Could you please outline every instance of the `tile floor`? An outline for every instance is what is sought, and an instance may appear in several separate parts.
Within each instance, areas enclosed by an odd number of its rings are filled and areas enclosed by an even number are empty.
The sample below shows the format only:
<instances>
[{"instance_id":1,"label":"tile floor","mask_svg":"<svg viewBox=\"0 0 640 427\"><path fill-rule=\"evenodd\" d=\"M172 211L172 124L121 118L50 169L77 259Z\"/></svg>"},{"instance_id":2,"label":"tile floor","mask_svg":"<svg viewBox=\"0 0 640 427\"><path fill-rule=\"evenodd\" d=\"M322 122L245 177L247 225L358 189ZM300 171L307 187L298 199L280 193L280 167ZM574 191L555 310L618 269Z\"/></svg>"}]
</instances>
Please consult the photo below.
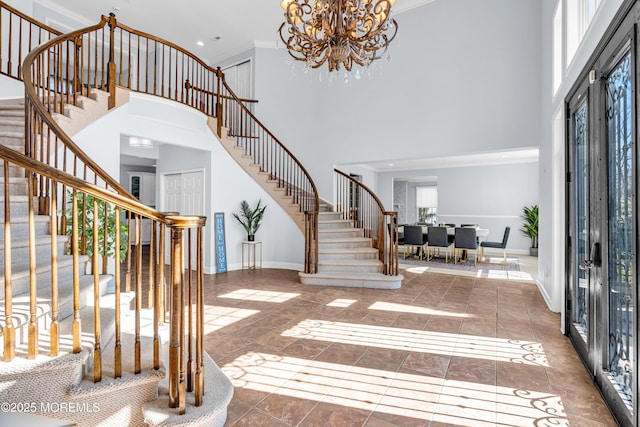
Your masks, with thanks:
<instances>
[{"instance_id":1,"label":"tile floor","mask_svg":"<svg viewBox=\"0 0 640 427\"><path fill-rule=\"evenodd\" d=\"M560 317L549 311L532 281L497 279L446 274L442 272L404 270L403 288L393 291L363 289L301 286L295 271L266 269L255 271L237 271L206 277L205 349L232 380L235 387L226 426L538 426L604 427L616 425L567 338L559 332Z\"/></svg>"}]
</instances>

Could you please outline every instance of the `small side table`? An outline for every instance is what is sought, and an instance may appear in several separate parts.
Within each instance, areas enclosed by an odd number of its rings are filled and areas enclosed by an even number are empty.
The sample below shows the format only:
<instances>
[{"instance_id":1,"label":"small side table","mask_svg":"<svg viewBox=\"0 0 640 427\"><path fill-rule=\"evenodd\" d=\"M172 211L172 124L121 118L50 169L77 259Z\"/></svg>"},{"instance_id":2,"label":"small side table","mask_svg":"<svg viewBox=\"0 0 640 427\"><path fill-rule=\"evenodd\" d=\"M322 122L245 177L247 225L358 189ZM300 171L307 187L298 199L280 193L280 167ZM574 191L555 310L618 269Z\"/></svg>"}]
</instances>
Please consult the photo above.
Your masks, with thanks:
<instances>
[{"instance_id":1,"label":"small side table","mask_svg":"<svg viewBox=\"0 0 640 427\"><path fill-rule=\"evenodd\" d=\"M242 241L242 269L262 269L262 241ZM256 251L259 255L259 264L256 266L257 256ZM246 266L245 263L245 249L246 251Z\"/></svg>"}]
</instances>

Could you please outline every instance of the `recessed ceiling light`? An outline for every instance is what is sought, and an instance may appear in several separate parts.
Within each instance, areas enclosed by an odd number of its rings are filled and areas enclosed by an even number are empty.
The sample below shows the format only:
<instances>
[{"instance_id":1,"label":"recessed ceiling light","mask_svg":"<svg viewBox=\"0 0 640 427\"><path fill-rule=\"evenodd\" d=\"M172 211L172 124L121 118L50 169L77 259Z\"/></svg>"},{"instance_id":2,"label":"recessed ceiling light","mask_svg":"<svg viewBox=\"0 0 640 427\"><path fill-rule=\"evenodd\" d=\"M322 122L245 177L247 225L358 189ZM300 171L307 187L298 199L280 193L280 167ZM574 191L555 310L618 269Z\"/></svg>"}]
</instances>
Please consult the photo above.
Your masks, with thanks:
<instances>
[{"instance_id":1,"label":"recessed ceiling light","mask_svg":"<svg viewBox=\"0 0 640 427\"><path fill-rule=\"evenodd\" d=\"M200 41L198 41L195 43L199 46L204 46L204 42L199 40Z\"/></svg>"},{"instance_id":2,"label":"recessed ceiling light","mask_svg":"<svg viewBox=\"0 0 640 427\"><path fill-rule=\"evenodd\" d=\"M392 163L388 163L388 167L389 166L391 167L395 165Z\"/></svg>"}]
</instances>

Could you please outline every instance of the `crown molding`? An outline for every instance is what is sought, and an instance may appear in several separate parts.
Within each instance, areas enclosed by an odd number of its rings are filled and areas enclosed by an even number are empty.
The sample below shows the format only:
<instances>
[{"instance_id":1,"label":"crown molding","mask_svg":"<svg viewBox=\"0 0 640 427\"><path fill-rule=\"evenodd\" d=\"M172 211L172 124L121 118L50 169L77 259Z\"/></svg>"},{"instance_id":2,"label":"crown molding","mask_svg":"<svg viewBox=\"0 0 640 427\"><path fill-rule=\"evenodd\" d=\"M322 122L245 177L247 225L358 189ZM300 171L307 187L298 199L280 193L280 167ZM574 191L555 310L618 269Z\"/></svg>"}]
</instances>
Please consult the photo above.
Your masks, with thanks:
<instances>
[{"instance_id":1,"label":"crown molding","mask_svg":"<svg viewBox=\"0 0 640 427\"><path fill-rule=\"evenodd\" d=\"M86 17L78 14L57 4L56 4L49 0L34 0L34 4L37 4L43 7L53 11L57 12L75 22L80 24L79 28L92 25L96 23L96 21L91 21Z\"/></svg>"}]
</instances>

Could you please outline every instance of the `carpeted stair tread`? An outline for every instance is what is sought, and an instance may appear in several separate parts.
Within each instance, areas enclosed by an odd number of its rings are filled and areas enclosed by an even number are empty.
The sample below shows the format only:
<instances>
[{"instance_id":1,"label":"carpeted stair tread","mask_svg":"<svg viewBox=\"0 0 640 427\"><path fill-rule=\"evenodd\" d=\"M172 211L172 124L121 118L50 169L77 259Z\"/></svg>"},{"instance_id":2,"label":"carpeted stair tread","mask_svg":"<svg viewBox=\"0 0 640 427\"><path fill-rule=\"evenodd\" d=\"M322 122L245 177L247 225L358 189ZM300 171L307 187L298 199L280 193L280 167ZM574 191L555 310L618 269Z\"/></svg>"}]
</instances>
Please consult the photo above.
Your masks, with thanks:
<instances>
[{"instance_id":1,"label":"carpeted stair tread","mask_svg":"<svg viewBox=\"0 0 640 427\"><path fill-rule=\"evenodd\" d=\"M12 317L14 324L16 330L28 324L30 316L30 298L29 294L15 295L12 299ZM72 310L73 302L73 287L72 282L62 282L59 284L58 295L59 314L62 319L68 316L67 310ZM41 317L45 315L51 315L51 286L49 285L38 288L37 307L36 317ZM94 280L92 275L82 275L80 278L80 287L81 301L85 301L86 295L93 290ZM113 277L110 275L101 275L99 280L101 289L106 289L107 283ZM5 300L0 300L0 318L5 319ZM0 328L0 336L2 336L2 331ZM82 302L81 306L87 305Z\"/></svg>"},{"instance_id":2,"label":"carpeted stair tread","mask_svg":"<svg viewBox=\"0 0 640 427\"><path fill-rule=\"evenodd\" d=\"M167 387L159 387L159 395L157 399L143 405L144 420L149 426L160 427L187 427L210 426L222 427L226 423L227 409L233 395L233 384L220 368L214 362L209 355L204 353L204 380L205 388L202 406L196 407L193 393L187 393L185 415L179 415L177 409L169 408L169 399Z\"/></svg>"}]
</instances>

